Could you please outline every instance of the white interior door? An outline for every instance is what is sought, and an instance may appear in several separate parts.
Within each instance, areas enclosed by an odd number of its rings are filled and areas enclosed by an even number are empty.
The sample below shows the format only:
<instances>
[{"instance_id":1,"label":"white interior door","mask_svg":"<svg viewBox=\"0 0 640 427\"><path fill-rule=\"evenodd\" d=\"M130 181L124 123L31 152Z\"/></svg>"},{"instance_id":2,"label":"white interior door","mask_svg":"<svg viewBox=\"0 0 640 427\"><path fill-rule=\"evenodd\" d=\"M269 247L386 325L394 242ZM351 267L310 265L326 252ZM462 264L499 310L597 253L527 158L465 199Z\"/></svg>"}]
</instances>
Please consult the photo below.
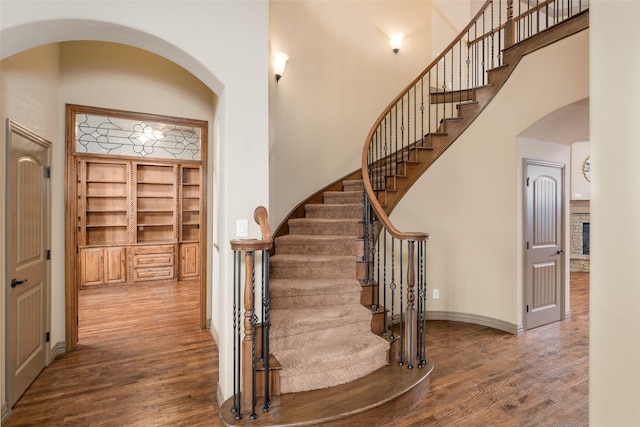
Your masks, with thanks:
<instances>
[{"instance_id":1,"label":"white interior door","mask_svg":"<svg viewBox=\"0 0 640 427\"><path fill-rule=\"evenodd\" d=\"M49 276L48 248L50 236L48 200L49 186L49 143L16 123L9 121L7 168L8 173L7 186L7 269L9 276L6 282L8 341L7 345L8 375L8 404L12 407L45 366L48 355L46 340L48 320Z\"/></svg>"},{"instance_id":2,"label":"white interior door","mask_svg":"<svg viewBox=\"0 0 640 427\"><path fill-rule=\"evenodd\" d=\"M527 160L525 164L526 173L525 178L526 251L525 262L525 325L528 329L561 320L563 307L564 278L563 269L564 254L563 227L563 193L564 165Z\"/></svg>"}]
</instances>

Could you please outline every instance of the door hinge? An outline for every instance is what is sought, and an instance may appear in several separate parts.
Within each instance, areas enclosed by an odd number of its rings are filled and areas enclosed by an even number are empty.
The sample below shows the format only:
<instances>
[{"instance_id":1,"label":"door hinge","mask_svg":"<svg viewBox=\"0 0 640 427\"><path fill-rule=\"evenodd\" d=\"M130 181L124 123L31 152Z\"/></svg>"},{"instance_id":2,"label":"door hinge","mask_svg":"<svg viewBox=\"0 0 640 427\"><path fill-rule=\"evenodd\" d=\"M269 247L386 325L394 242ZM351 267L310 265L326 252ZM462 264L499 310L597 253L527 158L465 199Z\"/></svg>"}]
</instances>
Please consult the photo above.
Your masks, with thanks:
<instances>
[{"instance_id":1,"label":"door hinge","mask_svg":"<svg viewBox=\"0 0 640 427\"><path fill-rule=\"evenodd\" d=\"M46 332L45 335L45 342L50 342L50 332Z\"/></svg>"},{"instance_id":2,"label":"door hinge","mask_svg":"<svg viewBox=\"0 0 640 427\"><path fill-rule=\"evenodd\" d=\"M79 246L76 246L76 254L80 253L79 252Z\"/></svg>"},{"instance_id":3,"label":"door hinge","mask_svg":"<svg viewBox=\"0 0 640 427\"><path fill-rule=\"evenodd\" d=\"M79 325L79 318L77 315L76 320L76 325Z\"/></svg>"},{"instance_id":4,"label":"door hinge","mask_svg":"<svg viewBox=\"0 0 640 427\"><path fill-rule=\"evenodd\" d=\"M530 249L530 242L527 241L526 244L526 248L527 250Z\"/></svg>"},{"instance_id":5,"label":"door hinge","mask_svg":"<svg viewBox=\"0 0 640 427\"><path fill-rule=\"evenodd\" d=\"M526 186L529 187L530 182L530 178L528 177L527 176L526 182Z\"/></svg>"},{"instance_id":6,"label":"door hinge","mask_svg":"<svg viewBox=\"0 0 640 427\"><path fill-rule=\"evenodd\" d=\"M51 167L49 166L48 165L45 169L45 177L50 179L51 177Z\"/></svg>"},{"instance_id":7,"label":"door hinge","mask_svg":"<svg viewBox=\"0 0 640 427\"><path fill-rule=\"evenodd\" d=\"M526 305L526 311L528 314L529 310L529 305Z\"/></svg>"},{"instance_id":8,"label":"door hinge","mask_svg":"<svg viewBox=\"0 0 640 427\"><path fill-rule=\"evenodd\" d=\"M46 251L46 258L47 260L51 260L51 251L52 250L48 249Z\"/></svg>"}]
</instances>

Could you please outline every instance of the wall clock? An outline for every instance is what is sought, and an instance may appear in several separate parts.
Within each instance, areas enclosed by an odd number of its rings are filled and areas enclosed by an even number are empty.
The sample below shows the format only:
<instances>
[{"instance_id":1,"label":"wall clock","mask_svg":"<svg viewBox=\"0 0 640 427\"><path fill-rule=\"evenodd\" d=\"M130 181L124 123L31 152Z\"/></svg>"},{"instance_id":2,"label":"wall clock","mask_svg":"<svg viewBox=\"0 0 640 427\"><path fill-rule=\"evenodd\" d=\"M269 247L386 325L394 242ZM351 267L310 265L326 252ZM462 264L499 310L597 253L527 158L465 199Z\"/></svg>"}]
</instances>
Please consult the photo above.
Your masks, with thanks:
<instances>
[{"instance_id":1,"label":"wall clock","mask_svg":"<svg viewBox=\"0 0 640 427\"><path fill-rule=\"evenodd\" d=\"M585 159L582 164L582 173L586 180L590 182L591 176L590 155L585 158Z\"/></svg>"}]
</instances>

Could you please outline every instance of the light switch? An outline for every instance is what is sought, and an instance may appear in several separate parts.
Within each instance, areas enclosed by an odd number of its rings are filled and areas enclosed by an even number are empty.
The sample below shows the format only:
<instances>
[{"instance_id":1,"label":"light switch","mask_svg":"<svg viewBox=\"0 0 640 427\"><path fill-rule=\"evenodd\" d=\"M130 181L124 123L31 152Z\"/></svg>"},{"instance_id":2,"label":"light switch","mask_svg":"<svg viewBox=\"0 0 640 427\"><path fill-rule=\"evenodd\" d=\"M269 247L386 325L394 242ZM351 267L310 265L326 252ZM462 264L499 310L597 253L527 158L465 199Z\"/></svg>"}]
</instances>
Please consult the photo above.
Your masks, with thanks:
<instances>
[{"instance_id":1,"label":"light switch","mask_svg":"<svg viewBox=\"0 0 640 427\"><path fill-rule=\"evenodd\" d=\"M241 219L236 221L236 237L240 238L244 238L248 237L248 220L244 219Z\"/></svg>"}]
</instances>

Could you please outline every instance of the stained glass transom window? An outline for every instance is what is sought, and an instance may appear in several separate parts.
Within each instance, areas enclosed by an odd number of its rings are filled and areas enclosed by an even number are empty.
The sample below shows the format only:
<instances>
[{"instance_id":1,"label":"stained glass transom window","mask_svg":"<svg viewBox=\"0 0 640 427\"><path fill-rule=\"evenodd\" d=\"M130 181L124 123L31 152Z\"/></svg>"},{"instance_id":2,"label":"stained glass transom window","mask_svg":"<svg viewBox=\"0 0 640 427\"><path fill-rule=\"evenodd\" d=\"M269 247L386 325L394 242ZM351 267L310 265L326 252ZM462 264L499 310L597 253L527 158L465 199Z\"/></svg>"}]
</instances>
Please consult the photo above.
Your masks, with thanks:
<instances>
[{"instance_id":1,"label":"stained glass transom window","mask_svg":"<svg viewBox=\"0 0 640 427\"><path fill-rule=\"evenodd\" d=\"M77 153L104 154L164 159L201 160L201 128L191 126L106 116L83 113L78 113L76 117L75 130L75 148Z\"/></svg>"}]
</instances>

